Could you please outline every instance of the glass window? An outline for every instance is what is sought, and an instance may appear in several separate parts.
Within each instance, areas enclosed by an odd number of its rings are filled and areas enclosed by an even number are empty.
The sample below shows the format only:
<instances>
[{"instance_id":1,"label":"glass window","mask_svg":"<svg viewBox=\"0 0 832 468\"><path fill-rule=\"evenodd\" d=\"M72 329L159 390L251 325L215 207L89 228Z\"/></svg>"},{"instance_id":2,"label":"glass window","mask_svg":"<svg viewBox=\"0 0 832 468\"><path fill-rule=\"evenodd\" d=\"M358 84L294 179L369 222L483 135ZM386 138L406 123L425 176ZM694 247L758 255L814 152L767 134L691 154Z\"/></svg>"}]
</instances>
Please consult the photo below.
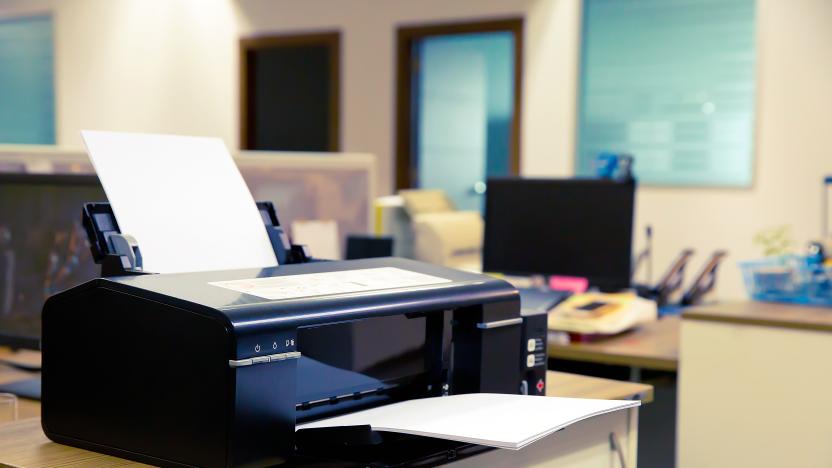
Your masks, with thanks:
<instances>
[{"instance_id":1,"label":"glass window","mask_svg":"<svg viewBox=\"0 0 832 468\"><path fill-rule=\"evenodd\" d=\"M414 74L415 91L412 95L416 121L414 148L417 158L418 184L420 188L443 189L459 210L481 210L483 202L482 189L476 189L489 177L506 175L511 173L511 144L514 113L514 33L509 30L477 33L436 35L423 38L414 43L414 55L418 61Z\"/></svg>"},{"instance_id":2,"label":"glass window","mask_svg":"<svg viewBox=\"0 0 832 468\"><path fill-rule=\"evenodd\" d=\"M9 19L0 19L0 144L55 144L55 136L53 21L50 15Z\"/></svg>"},{"instance_id":3,"label":"glass window","mask_svg":"<svg viewBox=\"0 0 832 468\"><path fill-rule=\"evenodd\" d=\"M755 1L750 0L585 0L584 5L581 83L580 82L577 175L591 175L595 173L594 161L600 152L631 153L635 159L634 171L640 182L649 184L748 187L752 181L752 167L755 95Z\"/></svg>"}]
</instances>

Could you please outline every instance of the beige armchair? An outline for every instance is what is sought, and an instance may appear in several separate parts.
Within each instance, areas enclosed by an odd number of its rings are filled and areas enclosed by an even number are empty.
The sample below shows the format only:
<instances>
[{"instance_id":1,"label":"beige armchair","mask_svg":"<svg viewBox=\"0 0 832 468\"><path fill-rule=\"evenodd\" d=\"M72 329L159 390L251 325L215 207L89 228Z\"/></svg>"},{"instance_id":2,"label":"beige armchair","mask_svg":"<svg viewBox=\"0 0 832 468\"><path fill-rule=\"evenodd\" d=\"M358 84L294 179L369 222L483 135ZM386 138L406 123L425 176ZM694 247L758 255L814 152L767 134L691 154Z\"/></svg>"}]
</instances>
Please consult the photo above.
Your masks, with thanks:
<instances>
[{"instance_id":1,"label":"beige armchair","mask_svg":"<svg viewBox=\"0 0 832 468\"><path fill-rule=\"evenodd\" d=\"M395 255L407 257L426 262L469 271L480 271L483 240L484 222L479 212L471 211L456 211L453 205L442 190L402 190L397 196L380 199L376 204L376 214L379 218L376 223L376 234L393 235Z\"/></svg>"}]
</instances>

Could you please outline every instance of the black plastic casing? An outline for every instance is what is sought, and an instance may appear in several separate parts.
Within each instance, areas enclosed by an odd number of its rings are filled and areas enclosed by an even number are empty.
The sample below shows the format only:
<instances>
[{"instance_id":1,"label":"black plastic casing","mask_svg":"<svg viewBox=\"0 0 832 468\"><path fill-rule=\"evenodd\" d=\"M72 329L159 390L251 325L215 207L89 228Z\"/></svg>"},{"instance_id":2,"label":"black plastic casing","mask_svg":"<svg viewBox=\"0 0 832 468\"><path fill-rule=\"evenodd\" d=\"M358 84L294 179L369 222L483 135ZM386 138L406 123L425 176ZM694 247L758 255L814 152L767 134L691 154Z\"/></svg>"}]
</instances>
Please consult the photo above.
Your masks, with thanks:
<instances>
[{"instance_id":1,"label":"black plastic casing","mask_svg":"<svg viewBox=\"0 0 832 468\"><path fill-rule=\"evenodd\" d=\"M44 305L42 419L44 433L57 442L162 466L270 466L292 459L296 452L295 427L298 417L297 358L233 368L228 361L296 351L299 329L402 314L426 317L427 336L425 356L431 362L430 371L401 398L472 392L518 393L525 369L521 368L521 324L488 328L481 325L520 318L519 294L510 284L497 279L402 259L389 258L334 262L321 262L248 270L131 276L97 279L51 297ZM452 280L435 285L274 301L215 286L210 282L380 267L395 267Z\"/></svg>"},{"instance_id":2,"label":"black plastic casing","mask_svg":"<svg viewBox=\"0 0 832 468\"><path fill-rule=\"evenodd\" d=\"M524 377L521 383L521 393L538 396L546 396L546 378L548 355L547 357L548 329L548 313L541 314L529 315L524 316L522 344L526 345L521 350L521 366L524 370ZM533 348L527 345L530 341L535 344Z\"/></svg>"}]
</instances>

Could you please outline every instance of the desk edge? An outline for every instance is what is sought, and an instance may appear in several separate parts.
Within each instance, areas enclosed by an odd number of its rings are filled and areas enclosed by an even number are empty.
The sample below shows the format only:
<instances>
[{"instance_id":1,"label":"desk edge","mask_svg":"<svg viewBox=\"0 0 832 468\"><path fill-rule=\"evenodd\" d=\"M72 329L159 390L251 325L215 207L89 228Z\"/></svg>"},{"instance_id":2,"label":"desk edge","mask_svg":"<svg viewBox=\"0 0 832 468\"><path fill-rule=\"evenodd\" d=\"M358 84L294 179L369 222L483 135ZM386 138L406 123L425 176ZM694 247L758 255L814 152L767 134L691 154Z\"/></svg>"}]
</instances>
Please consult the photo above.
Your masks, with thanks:
<instances>
[{"instance_id":1,"label":"desk edge","mask_svg":"<svg viewBox=\"0 0 832 468\"><path fill-rule=\"evenodd\" d=\"M709 322L726 323L741 325L759 326L788 329L805 330L823 332L832 332L832 324L826 324L802 322L779 320L763 317L747 317L719 315L706 312L699 312L693 310L682 313L683 320L689 320Z\"/></svg>"}]
</instances>

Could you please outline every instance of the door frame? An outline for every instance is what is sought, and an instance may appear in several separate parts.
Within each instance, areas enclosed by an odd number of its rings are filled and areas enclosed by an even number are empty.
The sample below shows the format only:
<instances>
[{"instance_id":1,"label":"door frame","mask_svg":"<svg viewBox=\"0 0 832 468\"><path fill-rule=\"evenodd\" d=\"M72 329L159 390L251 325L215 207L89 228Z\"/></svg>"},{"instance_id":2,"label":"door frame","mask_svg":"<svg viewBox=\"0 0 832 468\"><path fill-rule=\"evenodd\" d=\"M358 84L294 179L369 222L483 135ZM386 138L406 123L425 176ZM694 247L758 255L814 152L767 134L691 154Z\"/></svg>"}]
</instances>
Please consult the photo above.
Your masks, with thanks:
<instances>
[{"instance_id":1,"label":"door frame","mask_svg":"<svg viewBox=\"0 0 832 468\"><path fill-rule=\"evenodd\" d=\"M239 38L239 130L240 148L244 150L252 149L252 142L249 125L253 108L251 101L253 97L249 91L253 88L248 71L249 67L248 62L249 52L268 48L313 45L318 46L322 45L329 48L329 65L331 72L329 87L329 120L328 124L330 137L329 151L338 152L340 147L340 122L341 102L340 98L341 82L341 31L334 30L317 32L263 35Z\"/></svg>"},{"instance_id":2,"label":"door frame","mask_svg":"<svg viewBox=\"0 0 832 468\"><path fill-rule=\"evenodd\" d=\"M412 152L412 137L413 121L412 97L413 85L412 81L413 45L415 41L431 36L508 31L514 35L514 85L513 96L514 100L510 150L510 170L512 175L518 175L520 166L520 142L522 95L523 55L523 40L524 20L521 16L501 19L480 21L401 26L397 28L396 59L396 115L395 168L394 178L396 190L411 188L418 186L416 157Z\"/></svg>"}]
</instances>

